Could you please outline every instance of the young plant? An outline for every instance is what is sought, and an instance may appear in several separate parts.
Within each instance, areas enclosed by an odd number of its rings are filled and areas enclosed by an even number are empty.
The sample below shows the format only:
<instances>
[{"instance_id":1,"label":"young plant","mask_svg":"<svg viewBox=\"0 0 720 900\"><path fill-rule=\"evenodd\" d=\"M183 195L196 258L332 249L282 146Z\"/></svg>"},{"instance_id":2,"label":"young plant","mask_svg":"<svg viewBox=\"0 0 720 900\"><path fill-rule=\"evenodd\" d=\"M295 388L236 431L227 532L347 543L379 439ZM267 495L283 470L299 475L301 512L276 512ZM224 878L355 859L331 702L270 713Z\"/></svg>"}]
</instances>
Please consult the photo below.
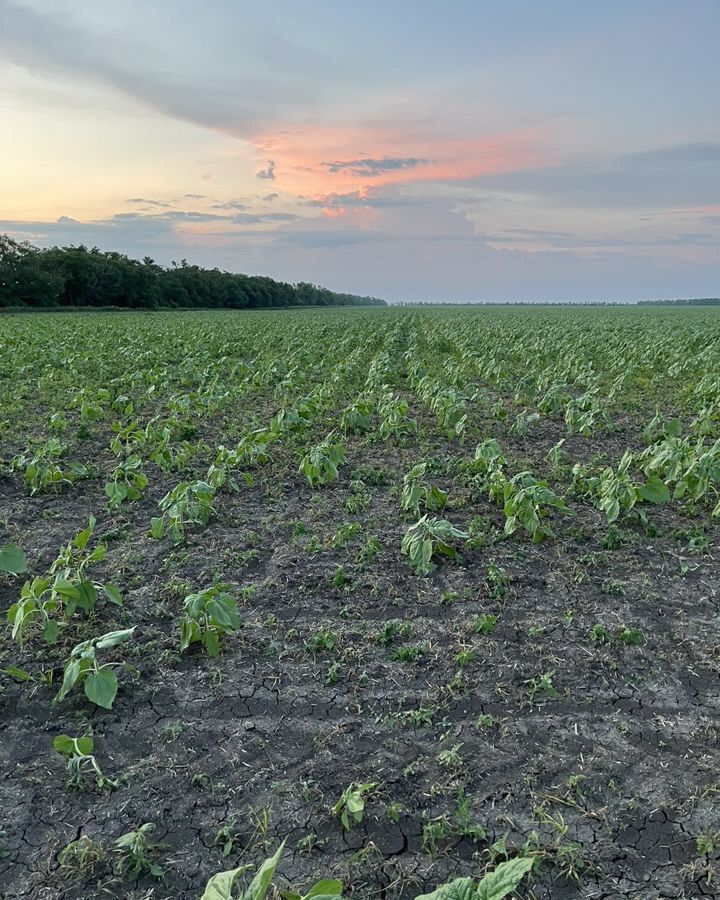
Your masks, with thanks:
<instances>
[{"instance_id":1,"label":"young plant","mask_svg":"<svg viewBox=\"0 0 720 900\"><path fill-rule=\"evenodd\" d=\"M371 418L373 411L373 405L371 399L364 397L360 397L342 413L340 421L340 428L345 433L360 433L368 431L371 426Z\"/></svg>"},{"instance_id":2,"label":"young plant","mask_svg":"<svg viewBox=\"0 0 720 900\"><path fill-rule=\"evenodd\" d=\"M236 891L239 879L252 869L252 865L243 865L231 870L218 873L210 878L200 900L262 900L266 897L285 845L284 840L273 856L265 860L247 886ZM342 883L334 879L323 879L302 894L292 890L282 892L283 900L336 900L342 900Z\"/></svg>"},{"instance_id":3,"label":"young plant","mask_svg":"<svg viewBox=\"0 0 720 900\"><path fill-rule=\"evenodd\" d=\"M377 782L368 783L352 782L343 792L338 801L332 808L332 812L335 816L339 816L344 829L349 830L357 823L362 822L367 798L378 786Z\"/></svg>"},{"instance_id":4,"label":"young plant","mask_svg":"<svg viewBox=\"0 0 720 900\"><path fill-rule=\"evenodd\" d=\"M533 869L534 859L525 857L519 857L501 863L492 871L487 874L476 885L470 877L460 878L440 886L431 892L417 896L414 900L502 900L518 887L523 878Z\"/></svg>"},{"instance_id":5,"label":"young plant","mask_svg":"<svg viewBox=\"0 0 720 900\"><path fill-rule=\"evenodd\" d=\"M410 566L416 574L424 576L433 571L436 567L432 560L433 555L438 553L453 559L457 559L459 555L456 549L450 544L450 540L464 540L468 537L467 533L458 529L447 520L436 517L430 518L425 514L421 519L408 529L402 540L401 551L408 559Z\"/></svg>"},{"instance_id":6,"label":"young plant","mask_svg":"<svg viewBox=\"0 0 720 900\"><path fill-rule=\"evenodd\" d=\"M227 591L228 585L219 584L200 592L188 595L184 601L184 613L180 623L180 651L184 651L193 643L202 642L211 657L217 657L220 652L220 639L225 634L237 631L242 625L236 601Z\"/></svg>"},{"instance_id":7,"label":"young plant","mask_svg":"<svg viewBox=\"0 0 720 900\"><path fill-rule=\"evenodd\" d=\"M184 538L186 526L193 524L207 525L214 510L213 503L215 488L211 485L202 481L182 482L160 500L159 505L162 512L161 517L152 517L150 531L153 538L161 539L166 533L173 543L180 543Z\"/></svg>"},{"instance_id":8,"label":"young plant","mask_svg":"<svg viewBox=\"0 0 720 900\"><path fill-rule=\"evenodd\" d=\"M475 468L482 474L486 474L492 471L500 469L505 465L506 459L502 450L497 440L490 438L484 441L476 447L474 459L475 463Z\"/></svg>"},{"instance_id":9,"label":"young plant","mask_svg":"<svg viewBox=\"0 0 720 900\"><path fill-rule=\"evenodd\" d=\"M93 737L87 735L75 738L65 735L60 735L53 740L53 748L66 759L69 777L68 786L82 791L86 771L95 776L96 785L100 789L108 788L113 789L119 787L119 780L113 780L105 777L93 753L94 745Z\"/></svg>"},{"instance_id":10,"label":"young plant","mask_svg":"<svg viewBox=\"0 0 720 900\"><path fill-rule=\"evenodd\" d=\"M346 453L344 445L333 441L331 432L323 441L303 457L298 471L305 476L312 487L316 488L336 480L339 476L339 467L345 463Z\"/></svg>"},{"instance_id":11,"label":"young plant","mask_svg":"<svg viewBox=\"0 0 720 900\"><path fill-rule=\"evenodd\" d=\"M148 841L148 837L155 829L155 823L148 822L114 840L114 846L118 854L117 870L120 875L131 878L138 878L145 874L149 874L160 879L164 874L164 870L160 865L153 861L152 857L159 846Z\"/></svg>"},{"instance_id":12,"label":"young plant","mask_svg":"<svg viewBox=\"0 0 720 900\"><path fill-rule=\"evenodd\" d=\"M384 441L394 436L398 437L413 434L417 431L417 422L409 416L409 406L406 400L394 394L388 389L378 398L378 412L381 419L379 430L380 437Z\"/></svg>"},{"instance_id":13,"label":"young plant","mask_svg":"<svg viewBox=\"0 0 720 900\"><path fill-rule=\"evenodd\" d=\"M76 462L71 462L67 468L60 467L58 460L62 455L62 447L57 438L50 438L47 442L37 447L33 451L29 450L15 456L11 461L11 470L22 472L26 486L32 495L50 488L57 490L65 484L72 484L75 480L88 477L90 473L89 467Z\"/></svg>"},{"instance_id":14,"label":"young plant","mask_svg":"<svg viewBox=\"0 0 720 900\"><path fill-rule=\"evenodd\" d=\"M549 487L547 481L535 479L531 472L525 471L503 482L502 487L504 504L503 508L506 517L505 534L514 534L519 523L536 543L553 534L551 528L544 520L552 509L571 515L572 511L566 504L562 498L557 496Z\"/></svg>"},{"instance_id":15,"label":"young plant","mask_svg":"<svg viewBox=\"0 0 720 900\"><path fill-rule=\"evenodd\" d=\"M148 484L148 478L142 470L142 460L136 455L130 455L124 461L119 463L113 472L111 479L105 486L104 491L108 498L108 507L113 510L118 508L125 500L134 501L139 500Z\"/></svg>"},{"instance_id":16,"label":"young plant","mask_svg":"<svg viewBox=\"0 0 720 900\"><path fill-rule=\"evenodd\" d=\"M527 681L528 690L528 694L531 701L535 701L537 696L541 695L548 699L556 699L561 696L554 685L553 680L555 673L554 671L549 671Z\"/></svg>"},{"instance_id":17,"label":"young plant","mask_svg":"<svg viewBox=\"0 0 720 900\"><path fill-rule=\"evenodd\" d=\"M614 522L622 511L631 511L638 502L646 501L660 505L670 499L670 493L664 481L657 475L649 475L644 483L635 482L629 474L629 470L634 460L634 456L631 451L626 450L616 469L606 467L600 476L589 480L590 489L597 495L597 507L605 512L608 524Z\"/></svg>"},{"instance_id":18,"label":"young plant","mask_svg":"<svg viewBox=\"0 0 720 900\"><path fill-rule=\"evenodd\" d=\"M97 651L112 648L126 641L134 634L135 628L110 632L76 645L65 665L62 685L53 702L60 703L77 684L82 683L86 697L95 704L107 709L111 708L117 693L118 687L117 676L112 669L124 663L99 663L97 659Z\"/></svg>"},{"instance_id":19,"label":"young plant","mask_svg":"<svg viewBox=\"0 0 720 900\"><path fill-rule=\"evenodd\" d=\"M447 493L425 479L427 468L427 463L423 462L412 467L403 478L403 486L401 498L401 503L403 510L411 512L416 516L421 516L421 505L426 512L431 511L439 511L445 507L447 500Z\"/></svg>"},{"instance_id":20,"label":"young plant","mask_svg":"<svg viewBox=\"0 0 720 900\"><path fill-rule=\"evenodd\" d=\"M114 584L95 581L87 576L87 569L95 563L104 560L106 553L106 546L100 542L89 552L87 548L95 527L95 519L91 516L87 527L79 532L71 542L61 549L50 569L49 575L26 581L22 587L20 599L8 609L7 618L12 627L12 637L22 645L28 628L39 624L46 640L51 643L57 641L61 626L56 619L61 613L66 621L79 609L88 614L94 610L99 592L104 595L107 600L115 605L122 605L122 598L119 590Z\"/></svg>"}]
</instances>

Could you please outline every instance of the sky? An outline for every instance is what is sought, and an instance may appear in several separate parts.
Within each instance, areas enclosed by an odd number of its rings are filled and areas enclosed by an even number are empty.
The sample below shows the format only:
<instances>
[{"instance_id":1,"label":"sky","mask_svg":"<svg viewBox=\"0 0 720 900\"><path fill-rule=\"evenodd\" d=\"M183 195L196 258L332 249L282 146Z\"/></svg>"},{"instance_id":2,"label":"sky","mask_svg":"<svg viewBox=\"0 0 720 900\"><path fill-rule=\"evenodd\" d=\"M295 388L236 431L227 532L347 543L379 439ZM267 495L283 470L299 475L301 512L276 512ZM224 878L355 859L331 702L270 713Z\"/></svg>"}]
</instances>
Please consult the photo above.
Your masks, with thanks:
<instances>
[{"instance_id":1,"label":"sky","mask_svg":"<svg viewBox=\"0 0 720 900\"><path fill-rule=\"evenodd\" d=\"M178 260L401 301L581 301L720 296L720 0L445 0L302 0L111 0L0 0L0 231L41 246L84 244L168 263Z\"/></svg>"}]
</instances>

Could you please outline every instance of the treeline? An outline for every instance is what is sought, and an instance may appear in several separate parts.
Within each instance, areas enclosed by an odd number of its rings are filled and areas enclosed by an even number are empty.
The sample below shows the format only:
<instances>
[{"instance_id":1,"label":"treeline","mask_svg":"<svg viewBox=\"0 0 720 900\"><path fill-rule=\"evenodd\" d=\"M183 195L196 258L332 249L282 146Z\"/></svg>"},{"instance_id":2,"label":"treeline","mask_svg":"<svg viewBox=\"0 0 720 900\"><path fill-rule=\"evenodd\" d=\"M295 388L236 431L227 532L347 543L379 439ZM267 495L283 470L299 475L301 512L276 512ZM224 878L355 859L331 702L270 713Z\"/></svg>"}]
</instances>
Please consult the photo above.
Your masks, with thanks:
<instances>
[{"instance_id":1,"label":"treeline","mask_svg":"<svg viewBox=\"0 0 720 900\"><path fill-rule=\"evenodd\" d=\"M385 306L385 300L336 292L308 283L290 284L262 276L248 276L188 264L186 260L168 267L160 266L148 257L138 261L116 252L105 252L81 245L43 249L0 235L0 308L109 307L140 309L179 308L216 308L251 309L308 306Z\"/></svg>"},{"instance_id":2,"label":"treeline","mask_svg":"<svg viewBox=\"0 0 720 900\"><path fill-rule=\"evenodd\" d=\"M638 301L638 305L663 306L720 306L720 298L699 298L696 299L653 300Z\"/></svg>"},{"instance_id":3,"label":"treeline","mask_svg":"<svg viewBox=\"0 0 720 900\"><path fill-rule=\"evenodd\" d=\"M720 306L720 298L705 298L703 299L648 300L634 301L483 301L463 302L441 301L401 301L394 305L406 307L436 307L434 306L457 308L470 306L475 307L542 307L546 306L555 307L612 307L645 306Z\"/></svg>"},{"instance_id":4,"label":"treeline","mask_svg":"<svg viewBox=\"0 0 720 900\"><path fill-rule=\"evenodd\" d=\"M445 307L450 308L473 307L531 307L535 308L547 306L554 307L622 307L633 305L632 301L623 302L619 301L470 301L464 302L442 301L401 301L394 305L406 307Z\"/></svg>"}]
</instances>

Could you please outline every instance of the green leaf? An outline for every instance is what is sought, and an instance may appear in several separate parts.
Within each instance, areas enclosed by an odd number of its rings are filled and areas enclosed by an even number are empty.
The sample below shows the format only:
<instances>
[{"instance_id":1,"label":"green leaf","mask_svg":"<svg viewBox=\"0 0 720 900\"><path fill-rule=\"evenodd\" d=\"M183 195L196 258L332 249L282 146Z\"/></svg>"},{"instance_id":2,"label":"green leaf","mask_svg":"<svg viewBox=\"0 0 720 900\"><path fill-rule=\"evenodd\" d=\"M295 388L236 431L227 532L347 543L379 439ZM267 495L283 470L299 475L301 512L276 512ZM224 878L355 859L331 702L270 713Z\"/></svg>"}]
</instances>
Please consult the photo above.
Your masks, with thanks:
<instances>
[{"instance_id":1,"label":"green leaf","mask_svg":"<svg viewBox=\"0 0 720 900\"><path fill-rule=\"evenodd\" d=\"M605 510L608 523L612 523L618 518L620 510L619 502L616 500L612 500L607 506Z\"/></svg>"},{"instance_id":2,"label":"green leaf","mask_svg":"<svg viewBox=\"0 0 720 900\"><path fill-rule=\"evenodd\" d=\"M234 869L221 872L211 877L206 886L203 894L200 900L232 900L233 888L235 883L240 876L247 872L250 866L244 865Z\"/></svg>"},{"instance_id":3,"label":"green leaf","mask_svg":"<svg viewBox=\"0 0 720 900\"><path fill-rule=\"evenodd\" d=\"M485 876L477 887L476 900L502 900L517 887L522 879L533 868L534 860L530 858L516 858L501 863L496 869Z\"/></svg>"},{"instance_id":4,"label":"green leaf","mask_svg":"<svg viewBox=\"0 0 720 900\"><path fill-rule=\"evenodd\" d=\"M115 605L119 606L123 606L122 596L117 586L111 583L108 583L101 586L109 601Z\"/></svg>"},{"instance_id":5,"label":"green leaf","mask_svg":"<svg viewBox=\"0 0 720 900\"><path fill-rule=\"evenodd\" d=\"M94 530L96 522L94 517L90 515L88 527L77 534L73 542L76 548L80 550L84 550Z\"/></svg>"},{"instance_id":6,"label":"green leaf","mask_svg":"<svg viewBox=\"0 0 720 900\"><path fill-rule=\"evenodd\" d=\"M53 744L54 749L59 753L65 756L71 756L76 753L86 756L92 754L94 745L93 738L87 735L77 738L73 738L67 735L60 735L54 739Z\"/></svg>"},{"instance_id":7,"label":"green leaf","mask_svg":"<svg viewBox=\"0 0 720 900\"><path fill-rule=\"evenodd\" d=\"M670 498L670 492L667 486L659 476L651 474L640 488L640 493L643 499L654 504L661 504L667 502Z\"/></svg>"},{"instance_id":8,"label":"green leaf","mask_svg":"<svg viewBox=\"0 0 720 900\"><path fill-rule=\"evenodd\" d=\"M3 547L0 551L0 571L11 574L21 574L27 572L27 560L24 552L20 547L10 544Z\"/></svg>"},{"instance_id":9,"label":"green leaf","mask_svg":"<svg viewBox=\"0 0 720 900\"><path fill-rule=\"evenodd\" d=\"M236 630L240 628L241 621L236 602L228 593L222 593L208 602L206 609L207 614L213 619L215 623L231 630Z\"/></svg>"},{"instance_id":10,"label":"green leaf","mask_svg":"<svg viewBox=\"0 0 720 900\"><path fill-rule=\"evenodd\" d=\"M86 735L76 739L76 742L78 751L84 755L89 755L93 752L94 744L93 737Z\"/></svg>"},{"instance_id":11,"label":"green leaf","mask_svg":"<svg viewBox=\"0 0 720 900\"><path fill-rule=\"evenodd\" d=\"M128 489L126 485L115 482L106 483L104 490L109 499L109 506L116 509L128 495Z\"/></svg>"},{"instance_id":12,"label":"green leaf","mask_svg":"<svg viewBox=\"0 0 720 900\"><path fill-rule=\"evenodd\" d=\"M62 685L55 698L56 702L62 701L72 689L77 681L81 670L81 661L78 659L72 659L65 667Z\"/></svg>"},{"instance_id":13,"label":"green leaf","mask_svg":"<svg viewBox=\"0 0 720 900\"><path fill-rule=\"evenodd\" d=\"M162 517L152 517L151 519L150 530L151 536L156 539L161 539L164 535L165 531L164 526L164 522Z\"/></svg>"},{"instance_id":14,"label":"green leaf","mask_svg":"<svg viewBox=\"0 0 720 900\"><path fill-rule=\"evenodd\" d=\"M110 669L104 668L89 675L84 682L84 691L88 699L97 705L107 709L111 708L118 689L117 675Z\"/></svg>"},{"instance_id":15,"label":"green leaf","mask_svg":"<svg viewBox=\"0 0 720 900\"><path fill-rule=\"evenodd\" d=\"M416 896L415 900L475 900L475 890L473 885L472 878L457 878L453 881L440 886L430 893Z\"/></svg>"},{"instance_id":16,"label":"green leaf","mask_svg":"<svg viewBox=\"0 0 720 900\"><path fill-rule=\"evenodd\" d=\"M199 628L195 622L185 616L180 623L180 648L181 652L185 650L193 643L199 640L201 636Z\"/></svg>"},{"instance_id":17,"label":"green leaf","mask_svg":"<svg viewBox=\"0 0 720 900\"><path fill-rule=\"evenodd\" d=\"M60 632L60 628L57 622L53 620L48 620L45 625L43 630L43 634L47 642L52 644L57 642Z\"/></svg>"},{"instance_id":18,"label":"green leaf","mask_svg":"<svg viewBox=\"0 0 720 900\"><path fill-rule=\"evenodd\" d=\"M104 649L113 647L129 639L134 633L136 626L131 627L133 628L110 632L103 635L94 641L97 649Z\"/></svg>"},{"instance_id":19,"label":"green leaf","mask_svg":"<svg viewBox=\"0 0 720 900\"><path fill-rule=\"evenodd\" d=\"M314 900L323 900L330 897L341 897L343 887L340 881L333 879L324 879L319 881L303 896L302 900L309 900L314 897Z\"/></svg>"},{"instance_id":20,"label":"green leaf","mask_svg":"<svg viewBox=\"0 0 720 900\"><path fill-rule=\"evenodd\" d=\"M220 646L217 633L213 630L206 630L202 637L202 641L208 652L211 657L217 657L220 653Z\"/></svg>"},{"instance_id":21,"label":"green leaf","mask_svg":"<svg viewBox=\"0 0 720 900\"><path fill-rule=\"evenodd\" d=\"M88 579L83 579L77 586L78 597L77 598L77 604L81 609L87 613L91 612L95 606L97 597L97 593L94 584Z\"/></svg>"},{"instance_id":22,"label":"green leaf","mask_svg":"<svg viewBox=\"0 0 720 900\"><path fill-rule=\"evenodd\" d=\"M54 739L53 744L54 749L59 753L63 755L71 755L75 747L75 743L74 739L66 735L60 735Z\"/></svg>"},{"instance_id":23,"label":"green leaf","mask_svg":"<svg viewBox=\"0 0 720 900\"><path fill-rule=\"evenodd\" d=\"M25 670L12 666L2 669L3 672L18 681L23 682L32 680L32 675Z\"/></svg>"},{"instance_id":24,"label":"green leaf","mask_svg":"<svg viewBox=\"0 0 720 900\"><path fill-rule=\"evenodd\" d=\"M272 879L286 842L284 840L274 855L266 860L255 875L247 889L241 895L240 900L263 900Z\"/></svg>"}]
</instances>

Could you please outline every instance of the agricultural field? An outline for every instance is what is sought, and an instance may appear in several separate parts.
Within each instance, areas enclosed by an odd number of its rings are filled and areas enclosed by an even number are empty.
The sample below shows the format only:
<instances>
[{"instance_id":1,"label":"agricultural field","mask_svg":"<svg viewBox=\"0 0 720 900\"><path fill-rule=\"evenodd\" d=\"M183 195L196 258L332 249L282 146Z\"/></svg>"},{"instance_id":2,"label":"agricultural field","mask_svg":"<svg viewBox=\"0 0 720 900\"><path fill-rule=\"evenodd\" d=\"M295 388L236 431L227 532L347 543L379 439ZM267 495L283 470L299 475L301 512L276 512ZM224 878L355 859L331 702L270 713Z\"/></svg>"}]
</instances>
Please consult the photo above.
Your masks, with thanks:
<instances>
[{"instance_id":1,"label":"agricultural field","mask_svg":"<svg viewBox=\"0 0 720 900\"><path fill-rule=\"evenodd\" d=\"M716 309L411 308L235 312L73 313L4 316L0 320L0 595L4 627L0 643L0 897L39 900L201 900L325 897L374 898L592 900L719 897L720 893L720 560L720 310Z\"/></svg>"}]
</instances>

